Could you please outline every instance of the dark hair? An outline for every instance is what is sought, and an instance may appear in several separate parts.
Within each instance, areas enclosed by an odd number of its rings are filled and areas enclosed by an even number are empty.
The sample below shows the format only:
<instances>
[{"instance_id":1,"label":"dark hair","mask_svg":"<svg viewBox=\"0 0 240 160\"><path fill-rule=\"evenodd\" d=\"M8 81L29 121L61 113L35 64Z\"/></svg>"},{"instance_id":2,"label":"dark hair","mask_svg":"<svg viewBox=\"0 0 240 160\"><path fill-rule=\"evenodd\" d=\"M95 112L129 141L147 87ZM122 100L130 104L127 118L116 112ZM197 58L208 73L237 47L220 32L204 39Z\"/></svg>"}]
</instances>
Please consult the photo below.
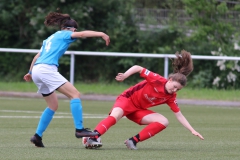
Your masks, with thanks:
<instances>
[{"instance_id":1,"label":"dark hair","mask_svg":"<svg viewBox=\"0 0 240 160\"><path fill-rule=\"evenodd\" d=\"M77 30L78 26L77 22L73 19L72 20L69 14L65 14L54 12L52 12L48 14L45 18L44 24L47 26L58 26L61 30L61 28L72 27L76 28Z\"/></svg>"},{"instance_id":2,"label":"dark hair","mask_svg":"<svg viewBox=\"0 0 240 160\"><path fill-rule=\"evenodd\" d=\"M177 58L173 60L172 64L173 68L173 73L169 75L169 80L170 78L174 81L176 81L178 82L183 86L185 86L187 81L187 77L193 70L193 64L191 56L191 53L184 50L183 49L179 55L179 52L176 52L176 56Z\"/></svg>"}]
</instances>

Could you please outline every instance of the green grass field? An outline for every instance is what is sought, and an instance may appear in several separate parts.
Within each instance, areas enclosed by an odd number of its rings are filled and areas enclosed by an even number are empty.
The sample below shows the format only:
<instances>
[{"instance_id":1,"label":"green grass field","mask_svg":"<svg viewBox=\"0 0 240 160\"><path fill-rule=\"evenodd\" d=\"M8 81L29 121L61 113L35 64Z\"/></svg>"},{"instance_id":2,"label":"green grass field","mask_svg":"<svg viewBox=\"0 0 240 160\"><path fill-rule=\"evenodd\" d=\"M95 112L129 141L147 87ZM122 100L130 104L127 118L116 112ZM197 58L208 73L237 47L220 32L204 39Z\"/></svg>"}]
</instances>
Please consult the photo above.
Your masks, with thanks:
<instances>
[{"instance_id":1,"label":"green grass field","mask_svg":"<svg viewBox=\"0 0 240 160\"><path fill-rule=\"evenodd\" d=\"M166 130L158 134L152 138L138 144L138 150L128 150L124 144L124 140L138 133L143 127L135 124L125 118L122 119L105 134L102 137L103 147L97 150L85 149L81 143L81 139L76 139L74 135L74 131L73 121L69 109L69 100L59 100L59 109L56 113L53 120L44 134L43 139L45 148L36 148L30 143L29 139L34 133L42 111L45 109L46 105L43 99L33 99L11 98L0 97L0 159L9 160L64 160L84 159L93 160L186 160L239 160L240 154L239 150L240 144L239 134L240 130L239 124L240 120L239 112L240 108L200 106L181 106L182 112L194 128L204 136L205 140L201 140L194 136L177 121L169 107L165 105L152 108L156 111L162 114L169 119L170 123ZM83 101L84 121L84 126L93 129L98 122L106 116L114 102L98 101Z\"/></svg>"},{"instance_id":2,"label":"green grass field","mask_svg":"<svg viewBox=\"0 0 240 160\"><path fill-rule=\"evenodd\" d=\"M190 99L211 100L232 101L240 101L239 94L240 96L240 90L220 90L203 88L199 89L194 89L186 87L183 88L183 89L178 92L178 98L183 99ZM75 87L83 94L99 94L114 95L118 95L121 93L130 86L124 83L121 83L117 82L114 84L94 83L88 84L90 83L75 83ZM6 91L27 92L36 92L37 88L33 82L28 83L26 82L0 82L0 91Z\"/></svg>"}]
</instances>

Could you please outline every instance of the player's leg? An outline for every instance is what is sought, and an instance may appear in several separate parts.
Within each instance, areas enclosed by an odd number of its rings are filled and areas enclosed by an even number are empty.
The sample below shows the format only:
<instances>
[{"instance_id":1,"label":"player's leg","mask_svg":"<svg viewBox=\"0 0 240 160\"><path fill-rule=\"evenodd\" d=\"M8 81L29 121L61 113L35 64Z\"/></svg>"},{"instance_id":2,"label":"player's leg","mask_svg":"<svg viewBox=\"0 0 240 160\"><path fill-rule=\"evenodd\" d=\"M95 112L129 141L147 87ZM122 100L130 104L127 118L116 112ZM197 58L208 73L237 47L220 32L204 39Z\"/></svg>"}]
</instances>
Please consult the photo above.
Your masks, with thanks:
<instances>
[{"instance_id":1,"label":"player's leg","mask_svg":"<svg viewBox=\"0 0 240 160\"><path fill-rule=\"evenodd\" d=\"M95 131L96 131L100 134L98 135L103 135L109 128L116 124L116 122L120 120L122 118L123 114L123 110L119 107L117 107L113 108L113 109L108 117L99 122L97 126L95 127Z\"/></svg>"},{"instance_id":2,"label":"player's leg","mask_svg":"<svg viewBox=\"0 0 240 160\"><path fill-rule=\"evenodd\" d=\"M103 144L96 139L101 137L100 136L104 134L114 125L126 114L130 113L135 110L135 109L131 107L132 105L127 98L123 97L119 96L114 104L109 116L98 123L94 131L98 133L98 135L93 137L88 138L85 147L88 148L98 148L102 146L102 145Z\"/></svg>"},{"instance_id":3,"label":"player's leg","mask_svg":"<svg viewBox=\"0 0 240 160\"><path fill-rule=\"evenodd\" d=\"M66 82L66 83L59 87L57 90L68 97L70 100L70 109L72 114L75 127L76 130L75 135L78 138L93 136L97 135L97 133L95 133L89 130L84 128L83 123L82 106L81 100L80 98L80 94L78 90L69 82Z\"/></svg>"},{"instance_id":4,"label":"player's leg","mask_svg":"<svg viewBox=\"0 0 240 160\"><path fill-rule=\"evenodd\" d=\"M102 143L100 137L102 135L106 133L108 129L109 129L119 121L123 115L123 110L119 107L114 107L109 116L98 123L94 130L94 132L98 133L98 135L97 136L89 137L91 138L84 137L83 143L85 147L85 148L90 149L96 149L102 147Z\"/></svg>"},{"instance_id":5,"label":"player's leg","mask_svg":"<svg viewBox=\"0 0 240 160\"><path fill-rule=\"evenodd\" d=\"M35 146L40 147L45 147L42 143L42 137L43 133L46 129L51 121L55 112L58 108L58 103L56 94L54 92L55 89L66 81L66 79L57 78L51 76L56 76L54 71L53 73L53 66L41 64L34 66L32 72L32 79L38 88L38 93L42 94L46 102L48 107L44 110L40 118L36 131L35 135L30 139L31 142L35 144ZM57 70L56 66L54 68ZM58 73L57 76L59 75Z\"/></svg>"},{"instance_id":6,"label":"player's leg","mask_svg":"<svg viewBox=\"0 0 240 160\"><path fill-rule=\"evenodd\" d=\"M152 137L163 130L167 127L169 123L167 119L162 115L149 110L141 110L143 111L138 111L134 113L127 116L129 119L140 125L147 125L146 127L141 130L138 134L132 137L125 141L125 143L129 149L137 149L136 146L137 143L143 141Z\"/></svg>"},{"instance_id":7,"label":"player's leg","mask_svg":"<svg viewBox=\"0 0 240 160\"><path fill-rule=\"evenodd\" d=\"M99 135L95 136L89 138L85 137L84 136L83 143L85 147L85 148L90 149L96 149L102 147L102 144L100 136L107 132L107 130L111 128L112 126L116 124L116 122L120 120L123 114L123 110L121 108L117 107L115 107L111 112L111 114L106 118L99 122L97 126L95 128L94 132L99 133L97 134Z\"/></svg>"},{"instance_id":8,"label":"player's leg","mask_svg":"<svg viewBox=\"0 0 240 160\"><path fill-rule=\"evenodd\" d=\"M58 102L56 94L53 92L49 94L43 94L43 96L48 106L43 112L40 118L36 131L35 135L30 139L31 142L35 144L35 146L40 147L44 147L43 142L42 144L42 139L43 133L46 129L50 123L56 110L58 109Z\"/></svg>"},{"instance_id":9,"label":"player's leg","mask_svg":"<svg viewBox=\"0 0 240 160\"><path fill-rule=\"evenodd\" d=\"M169 122L167 118L162 115L158 113L150 113L152 114L145 115L142 119L140 124L143 125L147 125L143 130L139 132L139 136L142 137L138 140L143 141L154 136L156 134L160 132L166 128L168 126Z\"/></svg>"},{"instance_id":10,"label":"player's leg","mask_svg":"<svg viewBox=\"0 0 240 160\"><path fill-rule=\"evenodd\" d=\"M108 117L104 119L100 122L99 122L97 126L96 126L94 131L98 132L100 137L102 135L107 131L107 130L118 122L122 117L135 111L136 109L133 104L129 101L129 99L125 97L119 96L113 106Z\"/></svg>"}]
</instances>

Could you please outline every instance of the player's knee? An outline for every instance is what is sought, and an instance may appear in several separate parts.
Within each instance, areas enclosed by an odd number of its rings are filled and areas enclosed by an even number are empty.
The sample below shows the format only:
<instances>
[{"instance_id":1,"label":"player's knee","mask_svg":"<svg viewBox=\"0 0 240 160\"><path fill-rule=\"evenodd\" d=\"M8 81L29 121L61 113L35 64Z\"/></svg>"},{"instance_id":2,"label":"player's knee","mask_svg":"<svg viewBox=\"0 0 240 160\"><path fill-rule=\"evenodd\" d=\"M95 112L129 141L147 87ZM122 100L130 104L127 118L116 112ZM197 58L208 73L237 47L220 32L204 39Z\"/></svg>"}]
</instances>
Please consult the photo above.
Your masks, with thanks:
<instances>
[{"instance_id":1,"label":"player's knee","mask_svg":"<svg viewBox=\"0 0 240 160\"><path fill-rule=\"evenodd\" d=\"M158 122L165 126L166 128L169 124L169 122L167 118L163 117L161 117L161 118Z\"/></svg>"},{"instance_id":2,"label":"player's knee","mask_svg":"<svg viewBox=\"0 0 240 160\"><path fill-rule=\"evenodd\" d=\"M48 106L51 110L56 111L57 111L58 107L58 105L54 105L50 106L51 105Z\"/></svg>"},{"instance_id":3,"label":"player's knee","mask_svg":"<svg viewBox=\"0 0 240 160\"><path fill-rule=\"evenodd\" d=\"M80 98L80 94L81 95L79 91L76 91L75 96L78 98Z\"/></svg>"},{"instance_id":4,"label":"player's knee","mask_svg":"<svg viewBox=\"0 0 240 160\"><path fill-rule=\"evenodd\" d=\"M117 123L122 117L123 115L123 110L121 108L117 107L115 108L111 111L110 116L114 117Z\"/></svg>"},{"instance_id":5,"label":"player's knee","mask_svg":"<svg viewBox=\"0 0 240 160\"><path fill-rule=\"evenodd\" d=\"M71 94L69 98L71 99L80 98L80 92L76 90L77 91L75 91Z\"/></svg>"}]
</instances>

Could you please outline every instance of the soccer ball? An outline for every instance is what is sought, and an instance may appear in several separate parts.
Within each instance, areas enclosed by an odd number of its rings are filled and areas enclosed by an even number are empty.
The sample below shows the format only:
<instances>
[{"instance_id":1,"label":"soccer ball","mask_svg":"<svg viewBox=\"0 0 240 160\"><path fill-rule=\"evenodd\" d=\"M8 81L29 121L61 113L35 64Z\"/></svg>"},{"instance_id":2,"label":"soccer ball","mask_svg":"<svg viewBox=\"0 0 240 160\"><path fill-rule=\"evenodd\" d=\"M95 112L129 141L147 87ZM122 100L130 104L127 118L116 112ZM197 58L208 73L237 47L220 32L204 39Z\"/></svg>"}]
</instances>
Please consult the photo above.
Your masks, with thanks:
<instances>
[{"instance_id":1,"label":"soccer ball","mask_svg":"<svg viewBox=\"0 0 240 160\"><path fill-rule=\"evenodd\" d=\"M82 137L82 145L87 149L94 149L98 148L102 146L102 144L100 145L96 145L90 141L89 140L90 137ZM97 139L97 142L101 143L101 139L99 136Z\"/></svg>"}]
</instances>

